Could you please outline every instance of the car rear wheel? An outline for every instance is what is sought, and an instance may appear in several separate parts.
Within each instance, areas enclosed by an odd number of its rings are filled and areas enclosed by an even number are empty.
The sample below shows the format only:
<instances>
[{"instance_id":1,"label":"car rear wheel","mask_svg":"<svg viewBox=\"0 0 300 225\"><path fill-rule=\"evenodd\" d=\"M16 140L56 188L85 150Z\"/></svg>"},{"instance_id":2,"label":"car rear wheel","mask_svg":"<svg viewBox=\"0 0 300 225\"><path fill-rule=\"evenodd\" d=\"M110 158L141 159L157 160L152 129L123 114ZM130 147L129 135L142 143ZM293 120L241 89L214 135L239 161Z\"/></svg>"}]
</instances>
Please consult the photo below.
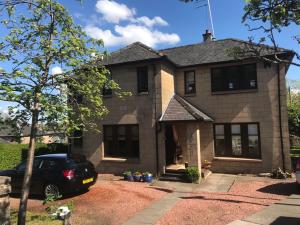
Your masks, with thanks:
<instances>
[{"instance_id":1,"label":"car rear wheel","mask_svg":"<svg viewBox=\"0 0 300 225\"><path fill-rule=\"evenodd\" d=\"M47 184L46 186L45 184L44 193L45 197L48 198L48 197L52 197L56 198L60 196L60 194L59 187L57 185L53 184Z\"/></svg>"}]
</instances>

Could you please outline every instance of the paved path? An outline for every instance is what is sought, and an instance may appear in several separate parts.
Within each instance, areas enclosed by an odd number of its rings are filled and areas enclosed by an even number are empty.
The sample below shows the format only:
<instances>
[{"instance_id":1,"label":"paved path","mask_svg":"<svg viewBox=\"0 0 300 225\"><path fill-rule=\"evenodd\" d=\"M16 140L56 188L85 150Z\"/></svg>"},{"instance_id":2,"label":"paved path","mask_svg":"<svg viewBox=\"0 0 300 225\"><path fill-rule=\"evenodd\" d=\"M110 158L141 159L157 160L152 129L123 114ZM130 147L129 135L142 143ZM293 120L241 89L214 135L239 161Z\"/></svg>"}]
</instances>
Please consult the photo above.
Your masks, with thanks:
<instances>
[{"instance_id":1,"label":"paved path","mask_svg":"<svg viewBox=\"0 0 300 225\"><path fill-rule=\"evenodd\" d=\"M132 218L127 221L124 225L152 225L156 223L159 219L162 216L175 205L177 201L178 201L182 198L180 197L185 197L187 194L175 192L171 192L173 193L168 194L160 200L156 202L149 207L142 211L138 213Z\"/></svg>"},{"instance_id":2,"label":"paved path","mask_svg":"<svg viewBox=\"0 0 300 225\"><path fill-rule=\"evenodd\" d=\"M300 225L300 195L292 195L287 198L264 209L242 220L238 220L233 222L227 225Z\"/></svg>"},{"instance_id":3,"label":"paved path","mask_svg":"<svg viewBox=\"0 0 300 225\"><path fill-rule=\"evenodd\" d=\"M178 182L155 181L153 185L154 187L171 189L173 191L149 207L138 213L124 224L122 225L153 225L168 211L180 200L187 195L192 192L203 192L201 191L210 192L228 192L231 187L236 179L236 175L215 174L211 174L203 183L199 184L194 184Z\"/></svg>"}]
</instances>

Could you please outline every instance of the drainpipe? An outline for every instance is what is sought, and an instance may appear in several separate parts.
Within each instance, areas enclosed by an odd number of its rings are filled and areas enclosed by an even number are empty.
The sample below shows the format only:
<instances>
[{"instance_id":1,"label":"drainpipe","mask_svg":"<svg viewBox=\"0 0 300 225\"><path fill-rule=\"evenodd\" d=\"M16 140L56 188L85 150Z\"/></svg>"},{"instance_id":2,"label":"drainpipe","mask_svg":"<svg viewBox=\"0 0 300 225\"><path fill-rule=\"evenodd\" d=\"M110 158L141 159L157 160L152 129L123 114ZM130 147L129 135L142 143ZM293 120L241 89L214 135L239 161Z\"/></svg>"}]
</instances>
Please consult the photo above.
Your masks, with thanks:
<instances>
[{"instance_id":1,"label":"drainpipe","mask_svg":"<svg viewBox=\"0 0 300 225\"><path fill-rule=\"evenodd\" d=\"M155 127L155 139L156 157L156 177L160 176L159 175L159 156L158 139L158 130L157 113L157 99L156 93L157 95L155 79L157 71L156 66L155 64L152 64L153 71L154 85L154 107L155 113L154 111Z\"/></svg>"},{"instance_id":2,"label":"drainpipe","mask_svg":"<svg viewBox=\"0 0 300 225\"><path fill-rule=\"evenodd\" d=\"M283 170L284 172L286 171L285 164L285 157L284 150L283 135L282 120L281 103L281 98L280 93L281 89L280 84L280 65L278 62L277 67L277 75L278 95L278 103L279 123L280 133L280 137L281 153Z\"/></svg>"}]
</instances>

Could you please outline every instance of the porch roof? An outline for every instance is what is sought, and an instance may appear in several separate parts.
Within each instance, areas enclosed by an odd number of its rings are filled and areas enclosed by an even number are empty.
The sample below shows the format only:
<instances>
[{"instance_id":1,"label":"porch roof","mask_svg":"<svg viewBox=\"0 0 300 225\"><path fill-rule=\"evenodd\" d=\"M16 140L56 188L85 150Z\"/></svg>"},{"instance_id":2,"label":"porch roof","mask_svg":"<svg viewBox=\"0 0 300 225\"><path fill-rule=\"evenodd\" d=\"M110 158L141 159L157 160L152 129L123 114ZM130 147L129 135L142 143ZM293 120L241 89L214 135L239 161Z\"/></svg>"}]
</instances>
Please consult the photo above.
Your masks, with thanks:
<instances>
[{"instance_id":1,"label":"porch roof","mask_svg":"<svg viewBox=\"0 0 300 225\"><path fill-rule=\"evenodd\" d=\"M212 118L200 110L178 95L175 94L171 99L167 107L167 108L162 116L159 120L161 122L182 121L203 121L212 122L213 120Z\"/></svg>"}]
</instances>

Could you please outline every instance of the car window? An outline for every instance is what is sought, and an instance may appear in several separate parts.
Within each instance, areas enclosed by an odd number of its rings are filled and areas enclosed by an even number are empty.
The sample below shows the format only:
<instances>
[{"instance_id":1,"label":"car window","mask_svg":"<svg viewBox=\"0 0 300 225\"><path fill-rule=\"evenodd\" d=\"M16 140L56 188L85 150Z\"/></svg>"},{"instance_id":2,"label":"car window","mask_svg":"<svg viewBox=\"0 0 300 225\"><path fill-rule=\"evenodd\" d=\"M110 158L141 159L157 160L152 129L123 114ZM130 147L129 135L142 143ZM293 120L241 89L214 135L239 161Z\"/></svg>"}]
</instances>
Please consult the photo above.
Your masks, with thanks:
<instances>
[{"instance_id":1,"label":"car window","mask_svg":"<svg viewBox=\"0 0 300 225\"><path fill-rule=\"evenodd\" d=\"M44 159L41 164L40 167L42 169L49 169L57 167L58 165L57 161L49 159Z\"/></svg>"},{"instance_id":2,"label":"car window","mask_svg":"<svg viewBox=\"0 0 300 225\"><path fill-rule=\"evenodd\" d=\"M27 161L23 161L17 168L18 171L25 171L26 167L26 165ZM39 168L40 164L41 164L41 160L39 159L34 159L33 165L33 169L35 169Z\"/></svg>"}]
</instances>

